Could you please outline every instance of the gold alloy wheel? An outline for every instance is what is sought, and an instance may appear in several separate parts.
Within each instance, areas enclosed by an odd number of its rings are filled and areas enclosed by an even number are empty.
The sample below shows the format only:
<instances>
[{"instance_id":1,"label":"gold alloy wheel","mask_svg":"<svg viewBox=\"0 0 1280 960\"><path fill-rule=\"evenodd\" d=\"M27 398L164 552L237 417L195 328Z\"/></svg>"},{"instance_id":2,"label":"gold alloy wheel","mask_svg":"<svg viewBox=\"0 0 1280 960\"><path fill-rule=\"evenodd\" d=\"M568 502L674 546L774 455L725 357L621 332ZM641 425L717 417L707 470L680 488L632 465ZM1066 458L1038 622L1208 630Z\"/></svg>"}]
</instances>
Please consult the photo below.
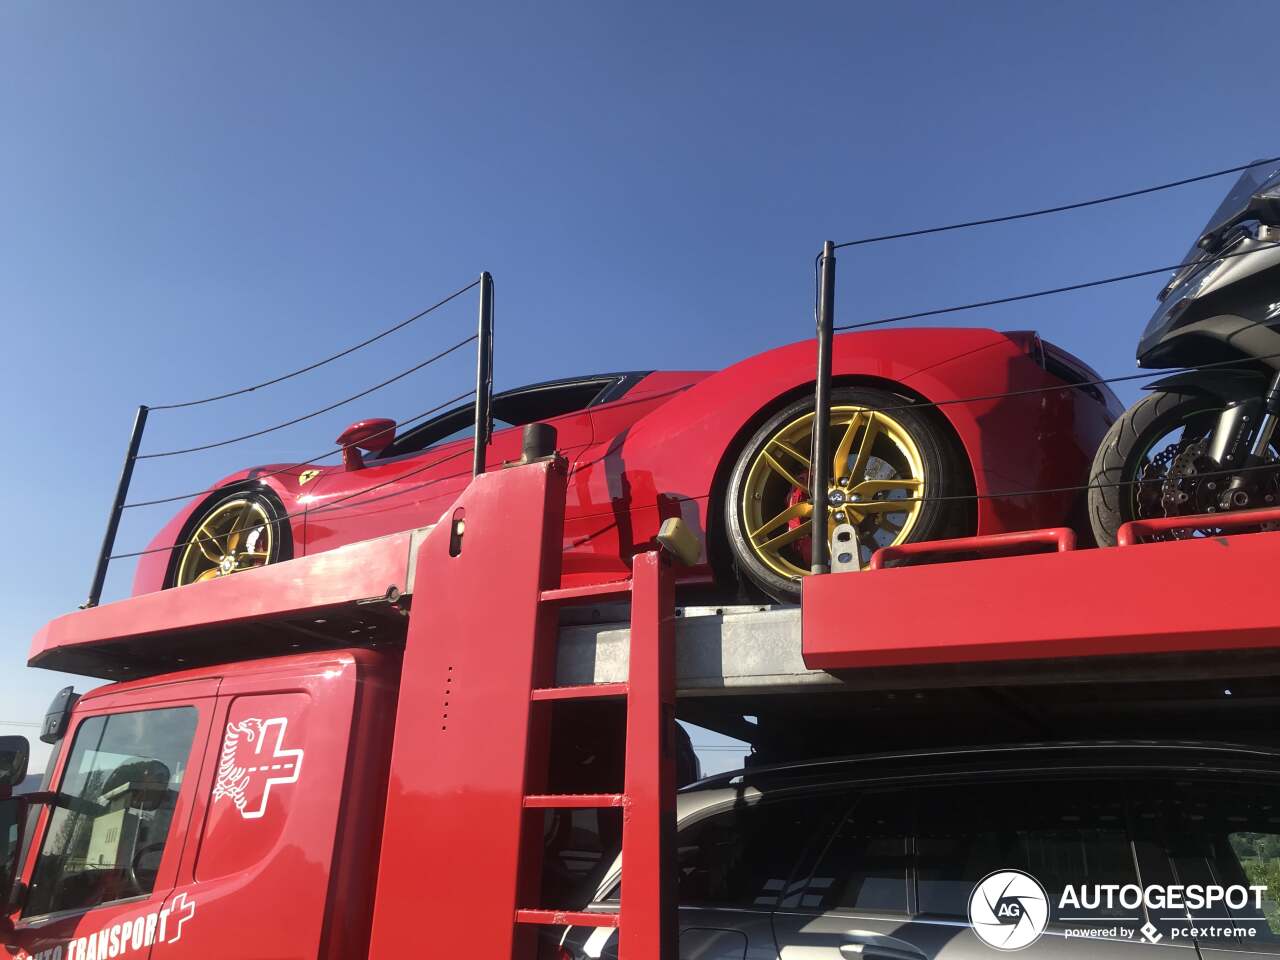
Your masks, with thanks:
<instances>
[{"instance_id":1,"label":"gold alloy wheel","mask_svg":"<svg viewBox=\"0 0 1280 960\"><path fill-rule=\"evenodd\" d=\"M828 541L838 524L847 523L857 527L864 565L876 548L904 542L909 536L919 514L926 483L921 452L903 425L887 414L851 404L832 407L830 436L837 441L829 490ZM772 571L790 579L808 574L807 540L812 536L812 504L807 500L813 414L808 413L783 426L763 445L748 469L739 506L752 552Z\"/></svg>"},{"instance_id":2,"label":"gold alloy wheel","mask_svg":"<svg viewBox=\"0 0 1280 960\"><path fill-rule=\"evenodd\" d=\"M176 586L203 581L266 565L270 559L275 538L274 526L263 503L255 497L244 497L228 501L220 505L199 523L187 544L179 562Z\"/></svg>"}]
</instances>

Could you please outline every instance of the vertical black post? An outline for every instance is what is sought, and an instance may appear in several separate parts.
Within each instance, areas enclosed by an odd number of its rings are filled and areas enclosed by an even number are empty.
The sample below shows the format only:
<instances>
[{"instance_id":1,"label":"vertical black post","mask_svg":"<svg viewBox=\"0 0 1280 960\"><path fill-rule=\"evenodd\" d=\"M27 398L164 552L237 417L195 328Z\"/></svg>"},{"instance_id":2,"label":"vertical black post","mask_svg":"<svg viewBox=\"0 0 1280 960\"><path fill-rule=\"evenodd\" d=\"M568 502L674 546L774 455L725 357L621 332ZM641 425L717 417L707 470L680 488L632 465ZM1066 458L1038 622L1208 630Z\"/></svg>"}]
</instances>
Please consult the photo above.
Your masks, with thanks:
<instances>
[{"instance_id":1,"label":"vertical black post","mask_svg":"<svg viewBox=\"0 0 1280 960\"><path fill-rule=\"evenodd\" d=\"M138 408L124 462L90 590L84 608L96 606L100 600L117 532L148 414L148 407L143 405Z\"/></svg>"},{"instance_id":2,"label":"vertical black post","mask_svg":"<svg viewBox=\"0 0 1280 960\"><path fill-rule=\"evenodd\" d=\"M830 573L830 543L827 535L828 519L828 490L832 466L829 437L830 427L830 402L832 359L831 355L834 327L835 266L834 242L826 241L819 261L820 281L816 320L817 350L817 367L815 389L815 415L812 433L812 466L810 472L812 512L811 572L817 574Z\"/></svg>"},{"instance_id":3,"label":"vertical black post","mask_svg":"<svg viewBox=\"0 0 1280 960\"><path fill-rule=\"evenodd\" d=\"M480 297L477 354L477 376L475 406L475 437L473 475L477 476L486 471L486 447L492 433L492 421L491 402L493 379L493 283L490 273L483 272L480 279Z\"/></svg>"}]
</instances>

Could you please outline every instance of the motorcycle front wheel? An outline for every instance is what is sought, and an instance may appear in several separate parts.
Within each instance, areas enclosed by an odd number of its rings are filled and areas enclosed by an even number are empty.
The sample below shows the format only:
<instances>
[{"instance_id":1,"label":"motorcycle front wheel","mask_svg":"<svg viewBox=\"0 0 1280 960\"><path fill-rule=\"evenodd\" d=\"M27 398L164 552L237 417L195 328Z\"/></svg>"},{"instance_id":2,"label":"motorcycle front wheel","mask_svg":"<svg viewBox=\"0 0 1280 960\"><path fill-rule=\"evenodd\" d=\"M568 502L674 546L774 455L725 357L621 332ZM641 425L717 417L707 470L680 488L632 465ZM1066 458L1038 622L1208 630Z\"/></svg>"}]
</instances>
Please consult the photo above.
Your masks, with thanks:
<instances>
[{"instance_id":1,"label":"motorcycle front wheel","mask_svg":"<svg viewBox=\"0 0 1280 960\"><path fill-rule=\"evenodd\" d=\"M1089 480L1088 509L1093 534L1099 546L1114 546L1119 527L1130 520L1213 512L1218 491L1231 479L1223 474L1217 464L1208 462L1204 451L1223 408L1221 402L1205 394L1155 390L1127 410L1110 428L1096 453Z\"/></svg>"}]
</instances>

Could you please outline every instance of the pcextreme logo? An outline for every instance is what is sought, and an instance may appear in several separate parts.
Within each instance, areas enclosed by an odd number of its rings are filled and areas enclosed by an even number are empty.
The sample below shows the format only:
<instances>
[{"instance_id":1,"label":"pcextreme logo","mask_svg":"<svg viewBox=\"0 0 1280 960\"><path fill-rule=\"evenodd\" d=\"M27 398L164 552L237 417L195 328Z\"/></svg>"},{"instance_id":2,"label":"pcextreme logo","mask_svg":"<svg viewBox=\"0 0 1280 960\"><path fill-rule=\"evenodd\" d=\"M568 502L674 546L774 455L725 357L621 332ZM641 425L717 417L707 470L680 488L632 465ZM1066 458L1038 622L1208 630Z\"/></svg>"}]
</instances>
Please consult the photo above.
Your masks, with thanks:
<instances>
[{"instance_id":1,"label":"pcextreme logo","mask_svg":"<svg viewBox=\"0 0 1280 960\"><path fill-rule=\"evenodd\" d=\"M265 816L272 787L293 784L299 780L304 753L302 749L284 749L288 721L284 716L265 720L253 718L227 724L212 797L214 801L229 799L247 821Z\"/></svg>"},{"instance_id":2,"label":"pcextreme logo","mask_svg":"<svg viewBox=\"0 0 1280 960\"><path fill-rule=\"evenodd\" d=\"M72 939L34 954L20 952L14 960L106 960L133 955L146 955L152 947L178 943L181 938L184 925L195 916L196 902L184 892L174 897L164 908L106 926L93 933Z\"/></svg>"}]
</instances>

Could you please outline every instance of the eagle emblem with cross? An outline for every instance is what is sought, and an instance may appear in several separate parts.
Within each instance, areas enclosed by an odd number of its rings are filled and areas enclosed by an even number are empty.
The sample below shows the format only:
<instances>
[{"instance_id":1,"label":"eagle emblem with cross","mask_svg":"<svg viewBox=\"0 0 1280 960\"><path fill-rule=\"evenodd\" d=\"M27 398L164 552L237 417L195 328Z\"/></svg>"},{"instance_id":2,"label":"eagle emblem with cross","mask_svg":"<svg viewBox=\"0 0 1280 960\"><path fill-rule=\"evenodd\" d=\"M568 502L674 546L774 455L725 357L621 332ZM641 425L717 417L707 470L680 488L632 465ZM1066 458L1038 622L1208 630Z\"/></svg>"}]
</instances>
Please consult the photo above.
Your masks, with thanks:
<instances>
[{"instance_id":1,"label":"eagle emblem with cross","mask_svg":"<svg viewBox=\"0 0 1280 960\"><path fill-rule=\"evenodd\" d=\"M288 722L286 717L265 719L251 718L227 723L213 794L213 801L230 800L244 819L258 819L265 815L272 787L296 783L299 779L304 753L302 749L284 749Z\"/></svg>"}]
</instances>

